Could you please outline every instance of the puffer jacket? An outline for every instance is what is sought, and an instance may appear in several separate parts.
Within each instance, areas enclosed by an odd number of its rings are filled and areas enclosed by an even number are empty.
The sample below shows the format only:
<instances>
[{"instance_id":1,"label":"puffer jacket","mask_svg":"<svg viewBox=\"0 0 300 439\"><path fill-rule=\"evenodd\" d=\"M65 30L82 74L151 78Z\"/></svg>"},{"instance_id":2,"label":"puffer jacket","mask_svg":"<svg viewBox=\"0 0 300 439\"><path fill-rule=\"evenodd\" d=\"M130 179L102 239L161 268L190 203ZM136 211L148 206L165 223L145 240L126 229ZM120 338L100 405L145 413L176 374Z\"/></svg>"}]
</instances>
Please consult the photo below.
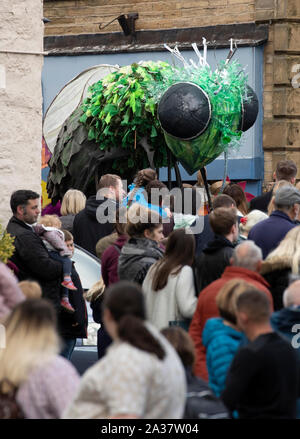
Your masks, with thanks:
<instances>
[{"instance_id":1,"label":"puffer jacket","mask_svg":"<svg viewBox=\"0 0 300 439\"><path fill-rule=\"evenodd\" d=\"M129 239L127 243L122 248L118 263L118 275L120 280L127 280L142 284L150 267L163 256L163 252L155 241L145 238L139 238L135 237Z\"/></svg>"},{"instance_id":2,"label":"puffer jacket","mask_svg":"<svg viewBox=\"0 0 300 439\"><path fill-rule=\"evenodd\" d=\"M231 327L225 324L223 318L212 318L207 320L202 335L203 344L206 349L206 359L209 378L209 384L215 395L219 397L224 389L227 373L234 356L240 345L245 339L243 333L238 331Z\"/></svg>"}]
</instances>

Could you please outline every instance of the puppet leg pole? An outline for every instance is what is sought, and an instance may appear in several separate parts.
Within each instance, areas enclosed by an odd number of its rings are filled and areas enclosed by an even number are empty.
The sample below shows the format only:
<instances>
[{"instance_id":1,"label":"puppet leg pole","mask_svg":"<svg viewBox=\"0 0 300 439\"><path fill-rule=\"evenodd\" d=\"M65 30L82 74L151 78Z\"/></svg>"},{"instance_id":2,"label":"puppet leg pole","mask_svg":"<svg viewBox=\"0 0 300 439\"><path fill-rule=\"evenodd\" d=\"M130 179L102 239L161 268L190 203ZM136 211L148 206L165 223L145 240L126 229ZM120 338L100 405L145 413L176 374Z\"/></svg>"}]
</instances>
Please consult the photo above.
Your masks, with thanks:
<instances>
[{"instance_id":1,"label":"puppet leg pole","mask_svg":"<svg viewBox=\"0 0 300 439\"><path fill-rule=\"evenodd\" d=\"M207 196L208 202L209 211L213 210L212 209L212 206L210 194L207 180L206 173L205 169L203 168L200 169L201 174L204 184Z\"/></svg>"},{"instance_id":2,"label":"puppet leg pole","mask_svg":"<svg viewBox=\"0 0 300 439\"><path fill-rule=\"evenodd\" d=\"M171 190L171 157L169 148L167 148L167 154L168 170L168 189Z\"/></svg>"},{"instance_id":3,"label":"puppet leg pole","mask_svg":"<svg viewBox=\"0 0 300 439\"><path fill-rule=\"evenodd\" d=\"M223 181L221 189L221 192L223 192L223 190L226 184L227 173L228 169L228 152L226 151L224 151L224 172Z\"/></svg>"},{"instance_id":4,"label":"puppet leg pole","mask_svg":"<svg viewBox=\"0 0 300 439\"><path fill-rule=\"evenodd\" d=\"M176 177L177 186L180 188L182 188L182 182L180 172L177 161L176 160L175 158L174 165Z\"/></svg>"}]
</instances>

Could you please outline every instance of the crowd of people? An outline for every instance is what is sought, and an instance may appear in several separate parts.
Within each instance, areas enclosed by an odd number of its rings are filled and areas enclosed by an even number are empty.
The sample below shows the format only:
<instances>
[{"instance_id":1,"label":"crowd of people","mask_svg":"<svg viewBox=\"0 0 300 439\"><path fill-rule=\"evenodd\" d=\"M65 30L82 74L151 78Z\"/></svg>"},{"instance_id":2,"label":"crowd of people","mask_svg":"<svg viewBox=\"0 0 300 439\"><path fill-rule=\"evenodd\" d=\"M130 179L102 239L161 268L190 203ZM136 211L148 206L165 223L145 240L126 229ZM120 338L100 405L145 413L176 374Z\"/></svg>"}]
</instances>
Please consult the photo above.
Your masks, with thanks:
<instances>
[{"instance_id":1,"label":"crowd of people","mask_svg":"<svg viewBox=\"0 0 300 439\"><path fill-rule=\"evenodd\" d=\"M170 192L152 169L139 170L127 194L119 176L110 173L101 177L95 195L88 198L78 190L69 189L62 200L60 212L41 214L39 194L29 190L18 190L11 195L12 216L6 230L13 236L15 250L7 266L0 263L0 323L5 329L5 346L0 344L0 418L74 418L221 419L300 418L300 344L297 333L300 322L300 192L296 185L297 166L287 159L278 163L275 171L273 189L249 202L241 185L229 182L221 192L222 184L215 183L211 188L212 207L210 212L199 180L194 187L182 187ZM98 361L80 377L71 360L77 339L87 338L87 320L86 297L90 299L94 321L100 324L97 341ZM84 291L73 260L74 243L101 260L99 282L89 291Z\"/></svg>"}]
</instances>

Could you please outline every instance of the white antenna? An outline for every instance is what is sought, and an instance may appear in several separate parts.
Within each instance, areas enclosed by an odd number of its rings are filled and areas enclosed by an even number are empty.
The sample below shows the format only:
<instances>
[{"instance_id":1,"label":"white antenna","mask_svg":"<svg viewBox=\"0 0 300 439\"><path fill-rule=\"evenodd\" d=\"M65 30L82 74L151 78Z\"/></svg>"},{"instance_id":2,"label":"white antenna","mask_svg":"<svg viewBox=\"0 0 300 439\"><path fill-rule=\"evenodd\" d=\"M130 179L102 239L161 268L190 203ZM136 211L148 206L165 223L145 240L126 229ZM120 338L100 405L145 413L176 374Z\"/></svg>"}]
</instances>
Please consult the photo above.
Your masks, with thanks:
<instances>
[{"instance_id":1,"label":"white antenna","mask_svg":"<svg viewBox=\"0 0 300 439\"><path fill-rule=\"evenodd\" d=\"M199 65L203 67L204 66L208 66L207 59L207 45L206 40L207 39L203 38L203 47L204 45L203 57L201 54L198 48L196 43L193 43L192 46L195 52L198 57L199 61Z\"/></svg>"},{"instance_id":2,"label":"white antenna","mask_svg":"<svg viewBox=\"0 0 300 439\"><path fill-rule=\"evenodd\" d=\"M164 47L168 50L177 58L183 63L186 68L190 67L189 66L189 65L185 59L181 54L177 46L177 44L174 49L170 48L167 44L164 44Z\"/></svg>"},{"instance_id":3,"label":"white antenna","mask_svg":"<svg viewBox=\"0 0 300 439\"><path fill-rule=\"evenodd\" d=\"M230 61L235 53L237 49L237 45L236 41L234 42L235 46L235 48L233 48L233 40L231 37L230 42L230 50L227 56L225 63L226 66Z\"/></svg>"},{"instance_id":4,"label":"white antenna","mask_svg":"<svg viewBox=\"0 0 300 439\"><path fill-rule=\"evenodd\" d=\"M207 63L207 43L205 38L204 37L202 38L203 42L203 56L205 65L209 65Z\"/></svg>"}]
</instances>

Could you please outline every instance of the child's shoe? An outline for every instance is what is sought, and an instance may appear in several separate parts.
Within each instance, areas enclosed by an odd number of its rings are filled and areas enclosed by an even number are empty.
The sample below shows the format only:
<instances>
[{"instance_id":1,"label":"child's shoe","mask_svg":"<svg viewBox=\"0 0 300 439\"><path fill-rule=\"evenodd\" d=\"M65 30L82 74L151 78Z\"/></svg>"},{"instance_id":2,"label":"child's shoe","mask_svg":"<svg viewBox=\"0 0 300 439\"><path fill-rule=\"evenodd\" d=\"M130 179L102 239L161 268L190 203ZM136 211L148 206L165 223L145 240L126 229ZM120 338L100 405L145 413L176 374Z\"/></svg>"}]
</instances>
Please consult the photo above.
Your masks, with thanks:
<instances>
[{"instance_id":1,"label":"child's shoe","mask_svg":"<svg viewBox=\"0 0 300 439\"><path fill-rule=\"evenodd\" d=\"M68 299L69 298L63 297L60 302L61 306L68 312L73 313L75 312L75 310L70 303Z\"/></svg>"},{"instance_id":2,"label":"child's shoe","mask_svg":"<svg viewBox=\"0 0 300 439\"><path fill-rule=\"evenodd\" d=\"M72 280L68 280L64 279L64 281L60 284L64 287L70 290L77 291L77 289L73 283Z\"/></svg>"}]
</instances>

